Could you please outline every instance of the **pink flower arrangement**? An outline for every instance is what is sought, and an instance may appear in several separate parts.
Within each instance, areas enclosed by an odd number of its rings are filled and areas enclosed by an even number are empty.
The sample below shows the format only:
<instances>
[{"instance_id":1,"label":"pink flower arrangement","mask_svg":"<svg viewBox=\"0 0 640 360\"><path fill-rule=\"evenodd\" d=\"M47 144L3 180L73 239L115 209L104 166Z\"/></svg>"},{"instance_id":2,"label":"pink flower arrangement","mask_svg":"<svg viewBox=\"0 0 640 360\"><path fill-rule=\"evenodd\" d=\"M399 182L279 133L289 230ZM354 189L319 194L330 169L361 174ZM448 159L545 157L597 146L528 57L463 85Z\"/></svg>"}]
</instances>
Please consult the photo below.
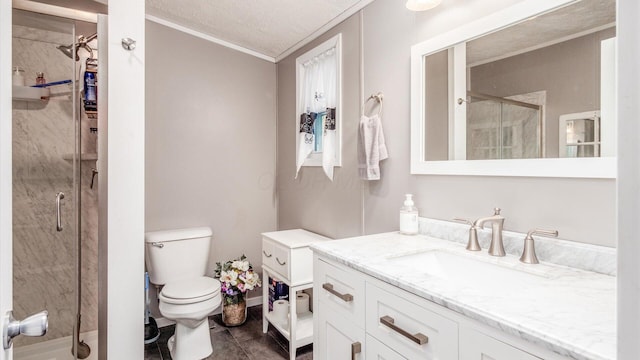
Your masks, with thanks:
<instances>
[{"instance_id":1,"label":"pink flower arrangement","mask_svg":"<svg viewBox=\"0 0 640 360\"><path fill-rule=\"evenodd\" d=\"M221 284L221 290L225 299L225 304L235 304L244 300L244 294L249 291L261 286L261 282L258 274L254 272L250 263L246 259L244 253L240 258L228 261L223 264L219 262L216 263L215 277L218 278Z\"/></svg>"}]
</instances>

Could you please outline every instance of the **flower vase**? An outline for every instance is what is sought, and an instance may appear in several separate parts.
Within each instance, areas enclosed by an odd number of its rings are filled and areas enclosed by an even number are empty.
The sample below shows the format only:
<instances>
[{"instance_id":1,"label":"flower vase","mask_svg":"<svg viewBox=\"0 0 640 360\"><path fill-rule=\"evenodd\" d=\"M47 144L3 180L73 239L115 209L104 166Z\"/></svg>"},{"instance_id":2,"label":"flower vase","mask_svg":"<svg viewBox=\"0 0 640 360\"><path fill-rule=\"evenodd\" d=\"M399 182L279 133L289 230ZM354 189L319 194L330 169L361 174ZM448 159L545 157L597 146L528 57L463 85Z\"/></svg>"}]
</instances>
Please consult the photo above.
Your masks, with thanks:
<instances>
[{"instance_id":1,"label":"flower vase","mask_svg":"<svg viewBox=\"0 0 640 360\"><path fill-rule=\"evenodd\" d=\"M231 295L223 294L223 302L222 317L223 323L227 326L238 326L243 324L246 320L247 313L247 309L246 302L242 294L235 295Z\"/></svg>"}]
</instances>

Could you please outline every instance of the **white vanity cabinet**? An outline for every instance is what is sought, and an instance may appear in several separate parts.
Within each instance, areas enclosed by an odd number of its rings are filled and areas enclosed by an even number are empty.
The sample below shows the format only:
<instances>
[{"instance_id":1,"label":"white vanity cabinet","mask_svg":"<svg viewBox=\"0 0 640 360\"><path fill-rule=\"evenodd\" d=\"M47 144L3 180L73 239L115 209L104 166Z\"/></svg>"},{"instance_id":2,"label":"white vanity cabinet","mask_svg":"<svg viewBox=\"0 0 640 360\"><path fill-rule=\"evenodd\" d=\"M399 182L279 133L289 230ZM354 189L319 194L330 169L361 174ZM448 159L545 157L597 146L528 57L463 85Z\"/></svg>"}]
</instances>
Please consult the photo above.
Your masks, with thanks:
<instances>
[{"instance_id":1,"label":"white vanity cabinet","mask_svg":"<svg viewBox=\"0 0 640 360\"><path fill-rule=\"evenodd\" d=\"M542 358L534 356L530 354L491 337L471 328L463 327L460 332L460 360L484 360L488 359L503 360L541 360Z\"/></svg>"},{"instance_id":2,"label":"white vanity cabinet","mask_svg":"<svg viewBox=\"0 0 640 360\"><path fill-rule=\"evenodd\" d=\"M314 259L314 360L415 359L459 360L566 360L566 358L518 338L501 332L390 284L336 262L322 255L315 254ZM361 352L351 352L353 346Z\"/></svg>"}]
</instances>

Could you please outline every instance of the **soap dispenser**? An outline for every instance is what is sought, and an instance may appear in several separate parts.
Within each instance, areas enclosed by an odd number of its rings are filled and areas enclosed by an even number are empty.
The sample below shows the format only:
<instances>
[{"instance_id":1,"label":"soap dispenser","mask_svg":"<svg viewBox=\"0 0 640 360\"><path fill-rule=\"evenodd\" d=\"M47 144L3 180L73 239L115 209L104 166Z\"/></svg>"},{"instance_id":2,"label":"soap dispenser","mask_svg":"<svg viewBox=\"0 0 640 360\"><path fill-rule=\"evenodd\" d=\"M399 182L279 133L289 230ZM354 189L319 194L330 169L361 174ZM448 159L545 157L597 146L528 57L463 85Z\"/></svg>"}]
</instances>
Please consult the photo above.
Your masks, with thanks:
<instances>
[{"instance_id":1,"label":"soap dispenser","mask_svg":"<svg viewBox=\"0 0 640 360\"><path fill-rule=\"evenodd\" d=\"M412 194L405 194L406 198L404 202L403 206L400 210L400 233L407 235L414 235L418 233L419 226L418 225L418 211L414 204L412 198Z\"/></svg>"}]
</instances>

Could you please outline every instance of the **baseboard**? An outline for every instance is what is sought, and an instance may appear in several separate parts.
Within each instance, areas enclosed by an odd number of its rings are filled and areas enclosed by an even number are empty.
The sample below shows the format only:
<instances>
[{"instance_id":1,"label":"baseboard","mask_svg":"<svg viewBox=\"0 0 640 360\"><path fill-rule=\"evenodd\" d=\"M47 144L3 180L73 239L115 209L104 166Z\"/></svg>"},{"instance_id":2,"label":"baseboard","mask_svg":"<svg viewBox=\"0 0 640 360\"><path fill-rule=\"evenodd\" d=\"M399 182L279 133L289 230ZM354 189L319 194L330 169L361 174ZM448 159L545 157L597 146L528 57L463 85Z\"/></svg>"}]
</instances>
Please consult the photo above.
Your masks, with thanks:
<instances>
[{"instance_id":1,"label":"baseboard","mask_svg":"<svg viewBox=\"0 0 640 360\"><path fill-rule=\"evenodd\" d=\"M160 318L155 318L157 324L159 328L165 327L167 326L174 325L175 321L163 318L164 317L158 317ZM260 297L254 297L246 299L247 306L250 307L257 306L262 304L262 296L258 296ZM216 308L211 314L212 315L217 315L221 313L222 309L221 305L220 307Z\"/></svg>"}]
</instances>

